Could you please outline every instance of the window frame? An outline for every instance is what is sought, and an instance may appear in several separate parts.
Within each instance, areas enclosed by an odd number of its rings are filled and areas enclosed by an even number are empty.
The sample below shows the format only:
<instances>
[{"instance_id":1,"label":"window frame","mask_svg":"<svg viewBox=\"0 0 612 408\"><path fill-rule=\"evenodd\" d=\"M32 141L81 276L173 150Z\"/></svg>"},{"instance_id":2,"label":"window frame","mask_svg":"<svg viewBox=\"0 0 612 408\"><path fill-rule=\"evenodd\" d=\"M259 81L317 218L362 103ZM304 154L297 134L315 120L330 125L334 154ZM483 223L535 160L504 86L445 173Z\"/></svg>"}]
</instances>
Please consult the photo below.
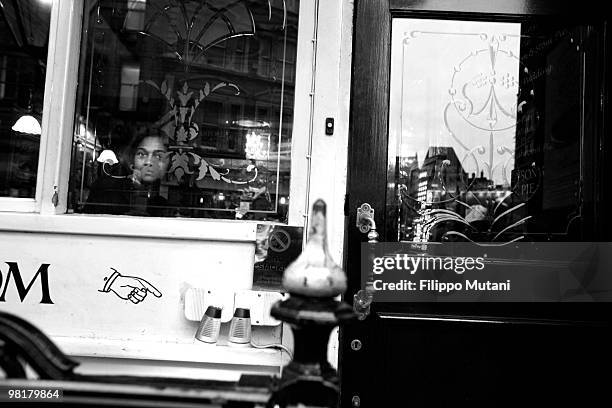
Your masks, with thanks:
<instances>
[{"instance_id":1,"label":"window frame","mask_svg":"<svg viewBox=\"0 0 612 408\"><path fill-rule=\"evenodd\" d=\"M52 0L41 139L35 199L0 197L0 230L51 233L61 233L155 237L233 241L254 241L257 221L196 218L156 218L128 216L67 214L71 155L73 139L81 45L81 35L89 13L84 12L85 0L62 1ZM300 4L297 49L295 78L301 78L300 82L295 81L294 111L307 113L293 118L290 196L288 216L288 225L305 226L307 220L308 192L304 187L310 177L308 151L313 134L311 117L313 113L310 88L315 72L315 54L311 38L313 30L317 26L320 10L316 1L302 0Z\"/></svg>"}]
</instances>

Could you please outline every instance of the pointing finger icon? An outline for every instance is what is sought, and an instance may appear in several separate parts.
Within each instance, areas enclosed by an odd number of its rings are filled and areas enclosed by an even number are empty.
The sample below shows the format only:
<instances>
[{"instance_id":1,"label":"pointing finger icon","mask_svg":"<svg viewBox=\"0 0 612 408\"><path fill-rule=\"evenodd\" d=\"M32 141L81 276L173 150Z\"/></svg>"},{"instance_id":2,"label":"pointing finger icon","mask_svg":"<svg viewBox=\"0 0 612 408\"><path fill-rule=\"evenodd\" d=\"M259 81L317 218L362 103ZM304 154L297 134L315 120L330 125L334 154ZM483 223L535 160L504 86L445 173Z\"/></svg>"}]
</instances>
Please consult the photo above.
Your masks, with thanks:
<instances>
[{"instance_id":1,"label":"pointing finger icon","mask_svg":"<svg viewBox=\"0 0 612 408\"><path fill-rule=\"evenodd\" d=\"M156 288L146 280L141 278L137 278L139 282L143 285L143 288L149 292L151 292L154 296L158 298L162 296L162 293Z\"/></svg>"}]
</instances>

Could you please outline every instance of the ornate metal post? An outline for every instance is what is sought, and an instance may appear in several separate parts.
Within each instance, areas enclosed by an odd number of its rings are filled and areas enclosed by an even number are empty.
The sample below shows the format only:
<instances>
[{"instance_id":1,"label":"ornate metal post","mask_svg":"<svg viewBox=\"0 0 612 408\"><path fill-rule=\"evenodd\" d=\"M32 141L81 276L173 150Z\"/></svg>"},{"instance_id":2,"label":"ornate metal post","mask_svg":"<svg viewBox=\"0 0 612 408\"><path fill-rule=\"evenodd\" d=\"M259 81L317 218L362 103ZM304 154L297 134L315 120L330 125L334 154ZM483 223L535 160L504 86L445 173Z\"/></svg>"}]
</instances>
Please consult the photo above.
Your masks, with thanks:
<instances>
[{"instance_id":1,"label":"ornate metal post","mask_svg":"<svg viewBox=\"0 0 612 408\"><path fill-rule=\"evenodd\" d=\"M326 203L322 200L317 200L313 206L308 241L301 255L286 269L283 279L283 285L290 294L288 299L274 305L271 311L272 317L290 324L294 335L294 358L284 369L281 379L274 389L267 406L271 408L277 405L281 407L299 403L307 405L333 407L338 406L339 386L337 374L327 360L327 347L331 331L336 326L356 318L350 305L333 299L346 290L346 276L343 270L333 261L328 253L326 235Z\"/></svg>"}]
</instances>

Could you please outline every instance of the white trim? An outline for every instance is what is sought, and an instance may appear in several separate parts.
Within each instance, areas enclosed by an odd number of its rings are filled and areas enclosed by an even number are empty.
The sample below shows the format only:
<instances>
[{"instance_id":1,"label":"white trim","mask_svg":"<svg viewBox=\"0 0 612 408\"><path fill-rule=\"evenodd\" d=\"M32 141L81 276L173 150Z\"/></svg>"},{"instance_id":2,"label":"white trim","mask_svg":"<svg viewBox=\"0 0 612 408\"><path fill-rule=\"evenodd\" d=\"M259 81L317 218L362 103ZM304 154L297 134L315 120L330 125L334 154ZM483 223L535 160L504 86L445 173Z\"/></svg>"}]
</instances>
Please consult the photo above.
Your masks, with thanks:
<instances>
[{"instance_id":1,"label":"white trim","mask_svg":"<svg viewBox=\"0 0 612 408\"><path fill-rule=\"evenodd\" d=\"M4 197L0 197L0 212L19 212L30 213L38 211L37 204L36 200L31 198L22 198Z\"/></svg>"},{"instance_id":2,"label":"white trim","mask_svg":"<svg viewBox=\"0 0 612 408\"><path fill-rule=\"evenodd\" d=\"M315 101L315 130L313 154L313 181L310 194L312 201L322 197L328 202L328 242L330 253L337 263L342 264L345 225L344 202L346 187L348 152L352 51L352 31L353 5L351 1L342 1L335 4L326 4L326 15L320 19L321 27L329 27L318 34L330 37L320 42L320 53L326 58L319 58L319 64L317 86L319 90L323 89L330 90L328 95L319 92ZM332 136L325 135L324 124L327 117L335 118L335 130Z\"/></svg>"},{"instance_id":3,"label":"white trim","mask_svg":"<svg viewBox=\"0 0 612 408\"><path fill-rule=\"evenodd\" d=\"M72 356L79 364L74 370L75 374L85 375L128 376L160 377L169 378L210 379L222 381L229 381L238 382L243 373L255 371L253 366L216 364L153 360L132 359L123 358L119 359L106 357ZM278 367L257 366L257 372L270 375L278 374Z\"/></svg>"},{"instance_id":4,"label":"white trim","mask_svg":"<svg viewBox=\"0 0 612 408\"><path fill-rule=\"evenodd\" d=\"M289 225L306 226L304 207L307 199L308 161L308 146L311 129L310 119L311 111L311 84L314 74L312 68L315 47L312 42L315 23L317 18L315 4L316 0L300 1L296 64L294 99L294 109L291 148L291 163L290 196L288 215Z\"/></svg>"},{"instance_id":5,"label":"white trim","mask_svg":"<svg viewBox=\"0 0 612 408\"><path fill-rule=\"evenodd\" d=\"M55 233L62 234L115 236L176 239L189 239L215 241L255 242L257 221L212 220L208 219L176 218L161 218L126 216L86 215L77 214L61 215L17 214L0 213L0 233L7 232Z\"/></svg>"},{"instance_id":6,"label":"white trim","mask_svg":"<svg viewBox=\"0 0 612 408\"><path fill-rule=\"evenodd\" d=\"M344 202L346 187L348 151L352 48L353 1L343 0L338 2L326 2L319 15L319 50L321 58L317 59L317 92L315 102L311 181L310 192L311 201L322 198L327 202L328 226L328 244L331 257L340 265L343 259L344 233L345 229ZM328 347L328 356L332 366L338 367L338 330L334 330L331 335ZM325 135L324 126L326 116L335 118L335 130L332 136ZM353 228L349 219L348 228Z\"/></svg>"},{"instance_id":7,"label":"white trim","mask_svg":"<svg viewBox=\"0 0 612 408\"><path fill-rule=\"evenodd\" d=\"M43 182L40 194L40 210L42 214L65 214L67 207L67 200L74 116L78 78L78 69L84 4L83 0L64 1L54 0L53 6L57 11L54 16L50 40L46 87L45 102L43 112L43 129L44 141L45 158L39 163L39 169L43 167ZM58 189L58 197L59 201L57 207L52 203L55 185Z\"/></svg>"},{"instance_id":8,"label":"white trim","mask_svg":"<svg viewBox=\"0 0 612 408\"><path fill-rule=\"evenodd\" d=\"M54 67L55 44L57 43L57 32L59 28L60 14L59 0L53 0L51 7L49 30L49 36L46 65L46 71L44 93L40 141L36 184L35 201L35 207L34 211L40 211L40 203L42 199L42 195L43 183L47 153L47 145L49 138L48 125L49 121L50 95L52 92L52 83L51 79L53 75Z\"/></svg>"},{"instance_id":9,"label":"white trim","mask_svg":"<svg viewBox=\"0 0 612 408\"><path fill-rule=\"evenodd\" d=\"M65 337L53 336L53 340L65 354L72 356L141 359L152 360L212 363L281 367L281 350L255 348L248 346L236 346L209 344L194 339L191 343L168 343L148 342L131 339L129 341L99 338Z\"/></svg>"},{"instance_id":10,"label":"white trim","mask_svg":"<svg viewBox=\"0 0 612 408\"><path fill-rule=\"evenodd\" d=\"M53 59L57 35L57 30L59 26L59 0L53 0L51 7L49 27L49 43L47 55L47 68L45 80L44 95L41 131L38 156L38 164L34 198L25 199L21 198L5 197L0 197L0 211L23 212L27 213L40 211L40 204L42 197L43 180L45 169L45 160L47 156L46 146L48 139L48 128L50 100L49 96L52 92L52 84L51 79L53 71Z\"/></svg>"}]
</instances>

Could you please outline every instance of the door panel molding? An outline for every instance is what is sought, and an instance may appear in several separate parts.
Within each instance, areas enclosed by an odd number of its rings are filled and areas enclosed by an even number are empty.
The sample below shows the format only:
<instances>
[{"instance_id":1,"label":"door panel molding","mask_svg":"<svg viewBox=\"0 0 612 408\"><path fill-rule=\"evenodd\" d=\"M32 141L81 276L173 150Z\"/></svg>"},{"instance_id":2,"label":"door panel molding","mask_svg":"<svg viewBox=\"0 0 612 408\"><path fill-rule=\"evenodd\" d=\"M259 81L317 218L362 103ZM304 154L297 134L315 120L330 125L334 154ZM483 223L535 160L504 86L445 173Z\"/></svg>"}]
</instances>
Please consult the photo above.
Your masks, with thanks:
<instances>
[{"instance_id":1,"label":"door panel molding","mask_svg":"<svg viewBox=\"0 0 612 408\"><path fill-rule=\"evenodd\" d=\"M497 15L561 15L592 14L594 10L603 9L603 3L588 0L581 2L578 8L576 1L564 0L389 0L389 8L392 13L404 11L439 13L451 13L457 18L459 13L467 13L486 14L488 18Z\"/></svg>"},{"instance_id":2,"label":"door panel molding","mask_svg":"<svg viewBox=\"0 0 612 408\"><path fill-rule=\"evenodd\" d=\"M399 313L378 313L379 319L396 320L431 321L453 323L499 324L518 325L535 325L558 326L569 326L574 327L578 326L601 327L605 326L602 322L588 321L563 320L549 319L519 318L502 318L479 316L436 315L411 314L411 315Z\"/></svg>"}]
</instances>

